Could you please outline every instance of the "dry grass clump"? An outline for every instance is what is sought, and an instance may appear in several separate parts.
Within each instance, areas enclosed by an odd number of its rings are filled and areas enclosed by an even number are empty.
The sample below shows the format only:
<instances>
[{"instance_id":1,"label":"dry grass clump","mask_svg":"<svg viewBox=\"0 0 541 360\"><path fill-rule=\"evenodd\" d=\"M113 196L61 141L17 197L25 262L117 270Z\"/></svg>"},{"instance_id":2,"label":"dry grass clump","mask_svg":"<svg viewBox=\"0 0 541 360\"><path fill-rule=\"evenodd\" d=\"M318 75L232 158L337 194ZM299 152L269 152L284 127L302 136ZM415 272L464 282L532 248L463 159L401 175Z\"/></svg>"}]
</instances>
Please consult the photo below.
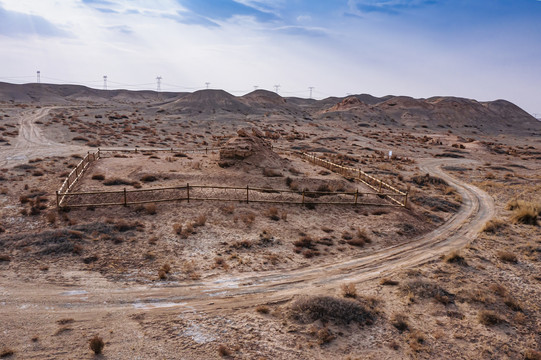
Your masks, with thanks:
<instances>
[{"instance_id":1,"label":"dry grass clump","mask_svg":"<svg viewBox=\"0 0 541 360\"><path fill-rule=\"evenodd\" d=\"M518 260L515 254L509 251L508 251L500 250L502 251L498 251L497 254L498 259L504 262L512 263L516 263L519 261Z\"/></svg>"},{"instance_id":2,"label":"dry grass clump","mask_svg":"<svg viewBox=\"0 0 541 360\"><path fill-rule=\"evenodd\" d=\"M89 345L90 349L97 355L101 354L105 345L103 340L100 336L96 335L91 339L90 338Z\"/></svg>"},{"instance_id":3,"label":"dry grass clump","mask_svg":"<svg viewBox=\"0 0 541 360\"><path fill-rule=\"evenodd\" d=\"M488 221L487 221L483 227L481 232L491 233L495 233L502 229L506 227L506 223L503 220L499 219L492 219Z\"/></svg>"},{"instance_id":4,"label":"dry grass clump","mask_svg":"<svg viewBox=\"0 0 541 360\"><path fill-rule=\"evenodd\" d=\"M463 266L467 265L467 263L464 258L458 251L454 251L444 257L444 261L448 263L454 264L465 265Z\"/></svg>"},{"instance_id":5,"label":"dry grass clump","mask_svg":"<svg viewBox=\"0 0 541 360\"><path fill-rule=\"evenodd\" d=\"M144 205L144 210L145 210L147 214L151 215L155 215L157 212L157 208L155 203L148 203Z\"/></svg>"},{"instance_id":6,"label":"dry grass clump","mask_svg":"<svg viewBox=\"0 0 541 360\"><path fill-rule=\"evenodd\" d=\"M354 300L348 299L337 298L329 296L311 296L301 298L292 303L290 310L290 317L297 321L305 323L317 321L330 322L337 324L346 324L352 322L356 322L360 324L372 324L374 320L374 315L360 303Z\"/></svg>"},{"instance_id":7,"label":"dry grass clump","mask_svg":"<svg viewBox=\"0 0 541 360\"><path fill-rule=\"evenodd\" d=\"M424 175L417 175L411 178L411 181L417 185L421 187L431 184L433 185L437 185L448 186L448 183L444 180L438 177L432 176L431 176L427 173Z\"/></svg>"},{"instance_id":8,"label":"dry grass clump","mask_svg":"<svg viewBox=\"0 0 541 360\"><path fill-rule=\"evenodd\" d=\"M268 314L270 312L270 308L268 306L264 305L259 305L256 309L257 312L263 314Z\"/></svg>"},{"instance_id":9,"label":"dry grass clump","mask_svg":"<svg viewBox=\"0 0 541 360\"><path fill-rule=\"evenodd\" d=\"M400 287L402 292L409 295L412 300L411 294L412 295L422 298L431 298L440 303L446 305L454 302L455 295L448 292L437 284L429 282L425 280L418 279L416 280L408 281Z\"/></svg>"},{"instance_id":10,"label":"dry grass clump","mask_svg":"<svg viewBox=\"0 0 541 360\"><path fill-rule=\"evenodd\" d=\"M194 227L201 227L205 225L207 220L207 216L204 214L200 214L195 220L193 224Z\"/></svg>"},{"instance_id":11,"label":"dry grass clump","mask_svg":"<svg viewBox=\"0 0 541 360\"><path fill-rule=\"evenodd\" d=\"M355 298L357 297L357 293L355 284L353 283L349 283L345 284L342 284L341 289L342 296L346 298Z\"/></svg>"},{"instance_id":12,"label":"dry grass clump","mask_svg":"<svg viewBox=\"0 0 541 360\"><path fill-rule=\"evenodd\" d=\"M494 312L489 310L483 310L479 312L478 317L478 321L482 324L486 326L490 326L497 325L505 321Z\"/></svg>"},{"instance_id":13,"label":"dry grass clump","mask_svg":"<svg viewBox=\"0 0 541 360\"><path fill-rule=\"evenodd\" d=\"M12 349L7 347L3 347L0 351L0 358L5 358L13 356L15 353L16 352Z\"/></svg>"},{"instance_id":14,"label":"dry grass clump","mask_svg":"<svg viewBox=\"0 0 541 360\"><path fill-rule=\"evenodd\" d=\"M91 178L92 180L96 180L101 181L105 180L105 175L100 173L96 174L94 174Z\"/></svg>"},{"instance_id":15,"label":"dry grass clump","mask_svg":"<svg viewBox=\"0 0 541 360\"><path fill-rule=\"evenodd\" d=\"M538 225L538 216L541 210L541 207L537 208L533 203L521 202L518 207L514 209L511 217L511 221L516 224L534 225L534 226Z\"/></svg>"},{"instance_id":16,"label":"dry grass clump","mask_svg":"<svg viewBox=\"0 0 541 360\"><path fill-rule=\"evenodd\" d=\"M218 354L222 357L227 357L231 356L232 352L228 347L222 344L218 346Z\"/></svg>"},{"instance_id":17,"label":"dry grass clump","mask_svg":"<svg viewBox=\"0 0 541 360\"><path fill-rule=\"evenodd\" d=\"M398 285L399 283L398 281L387 278L382 278L380 281L380 283L381 285L394 286Z\"/></svg>"},{"instance_id":18,"label":"dry grass clump","mask_svg":"<svg viewBox=\"0 0 541 360\"><path fill-rule=\"evenodd\" d=\"M409 329L408 317L404 314L394 314L391 318L391 323L400 333Z\"/></svg>"},{"instance_id":19,"label":"dry grass clump","mask_svg":"<svg viewBox=\"0 0 541 360\"><path fill-rule=\"evenodd\" d=\"M158 179L155 175L147 174L145 175L143 175L140 179L141 182L145 182L145 183L157 181Z\"/></svg>"},{"instance_id":20,"label":"dry grass clump","mask_svg":"<svg viewBox=\"0 0 541 360\"><path fill-rule=\"evenodd\" d=\"M336 340L336 335L334 335L328 327L324 327L317 331L316 335L317 341L319 345L323 345L332 342L335 338Z\"/></svg>"},{"instance_id":21,"label":"dry grass clump","mask_svg":"<svg viewBox=\"0 0 541 360\"><path fill-rule=\"evenodd\" d=\"M0 254L0 262L7 262L11 261L11 257L9 255L5 254Z\"/></svg>"},{"instance_id":22,"label":"dry grass clump","mask_svg":"<svg viewBox=\"0 0 541 360\"><path fill-rule=\"evenodd\" d=\"M281 177L284 175L279 171L274 169L268 168L264 168L262 172L265 177Z\"/></svg>"},{"instance_id":23,"label":"dry grass clump","mask_svg":"<svg viewBox=\"0 0 541 360\"><path fill-rule=\"evenodd\" d=\"M102 183L106 186L125 185L133 185L136 183L130 180L118 178L111 178L113 179L106 180Z\"/></svg>"},{"instance_id":24,"label":"dry grass clump","mask_svg":"<svg viewBox=\"0 0 541 360\"><path fill-rule=\"evenodd\" d=\"M277 208L273 206L266 210L265 215L269 217L271 220L275 221L279 221L280 219L279 212L278 208Z\"/></svg>"},{"instance_id":25,"label":"dry grass clump","mask_svg":"<svg viewBox=\"0 0 541 360\"><path fill-rule=\"evenodd\" d=\"M527 360L541 360L541 351L539 351L531 349L527 349L524 353L524 359Z\"/></svg>"}]
</instances>

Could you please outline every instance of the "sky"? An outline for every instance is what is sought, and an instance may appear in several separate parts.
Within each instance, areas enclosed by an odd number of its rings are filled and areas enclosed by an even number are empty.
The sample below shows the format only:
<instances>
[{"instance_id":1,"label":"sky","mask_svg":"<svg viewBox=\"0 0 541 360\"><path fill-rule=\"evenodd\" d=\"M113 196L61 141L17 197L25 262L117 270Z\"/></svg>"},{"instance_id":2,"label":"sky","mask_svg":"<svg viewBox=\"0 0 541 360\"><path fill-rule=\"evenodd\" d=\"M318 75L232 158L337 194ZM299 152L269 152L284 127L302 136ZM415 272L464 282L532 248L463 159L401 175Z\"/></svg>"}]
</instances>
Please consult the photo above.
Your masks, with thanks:
<instances>
[{"instance_id":1,"label":"sky","mask_svg":"<svg viewBox=\"0 0 541 360\"><path fill-rule=\"evenodd\" d=\"M541 0L205 0L0 0L0 81L19 83L35 82L37 70L41 72L41 82L81 84L103 89L103 76L107 76L107 88L157 89L157 76L161 77L161 91L193 91L205 88L221 89L241 96L257 88L276 91L283 96L310 97L310 86L314 98L366 93L376 96L401 95L423 98L434 96L458 96L483 101L506 99L541 118Z\"/></svg>"}]
</instances>

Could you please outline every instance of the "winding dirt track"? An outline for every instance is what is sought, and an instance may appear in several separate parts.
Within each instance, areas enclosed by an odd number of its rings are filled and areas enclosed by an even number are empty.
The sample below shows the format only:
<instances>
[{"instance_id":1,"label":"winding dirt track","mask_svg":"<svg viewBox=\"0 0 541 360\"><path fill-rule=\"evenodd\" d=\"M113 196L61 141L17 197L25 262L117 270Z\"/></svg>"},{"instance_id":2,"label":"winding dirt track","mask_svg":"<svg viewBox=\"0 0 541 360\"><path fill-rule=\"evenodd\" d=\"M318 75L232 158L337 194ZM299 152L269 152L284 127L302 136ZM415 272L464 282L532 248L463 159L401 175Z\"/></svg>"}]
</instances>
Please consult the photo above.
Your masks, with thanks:
<instances>
[{"instance_id":1,"label":"winding dirt track","mask_svg":"<svg viewBox=\"0 0 541 360\"><path fill-rule=\"evenodd\" d=\"M413 239L407 243L386 248L366 256L336 263L290 270L273 271L224 276L199 282L190 282L155 286L123 285L107 281L99 273L79 272L73 276L74 283L65 286L29 281L24 283L8 280L9 276L0 278L0 300L6 311L19 312L21 303L38 311L49 312L53 309L66 309L69 303L69 313L92 314L113 311L130 311L136 309L175 309L182 308L210 312L252 307L262 303L278 303L290 299L294 294L333 291L346 281L361 283L403 271L407 268L422 264L462 247L475 238L482 225L494 215L494 203L488 194L445 173L440 166L462 164L470 160L458 159L419 159L421 170L444 179L459 192L463 199L463 203L459 211L443 225L430 233ZM21 122L21 135L25 140L15 146L9 153L11 157L16 156L19 148L23 154L38 154L41 148L49 148L50 144L31 123L48 112L46 108L35 114L27 113L28 118ZM74 151L72 147L61 147L57 150ZM2 149L1 160L8 159Z\"/></svg>"},{"instance_id":2,"label":"winding dirt track","mask_svg":"<svg viewBox=\"0 0 541 360\"><path fill-rule=\"evenodd\" d=\"M46 138L40 128L36 124L37 121L47 116L50 111L57 107L44 107L39 109L25 111L21 113L19 124L19 133L14 145L0 151L0 166L5 167L11 167L20 164L24 164L31 158L51 156L61 156L77 152L87 151L84 147L63 144L52 141Z\"/></svg>"}]
</instances>

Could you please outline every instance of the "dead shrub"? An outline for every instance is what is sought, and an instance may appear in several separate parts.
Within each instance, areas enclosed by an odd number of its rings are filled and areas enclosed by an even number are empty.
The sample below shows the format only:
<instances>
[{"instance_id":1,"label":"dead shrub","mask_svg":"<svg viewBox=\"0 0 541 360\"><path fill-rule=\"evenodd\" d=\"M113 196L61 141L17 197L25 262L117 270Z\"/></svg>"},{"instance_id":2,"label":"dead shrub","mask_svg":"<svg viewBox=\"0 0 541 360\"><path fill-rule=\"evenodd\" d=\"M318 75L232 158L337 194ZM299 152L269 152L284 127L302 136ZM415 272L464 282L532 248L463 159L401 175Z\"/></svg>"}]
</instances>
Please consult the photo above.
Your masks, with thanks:
<instances>
[{"instance_id":1,"label":"dead shrub","mask_svg":"<svg viewBox=\"0 0 541 360\"><path fill-rule=\"evenodd\" d=\"M380 283L381 285L394 286L398 285L399 283L398 281L386 278L382 278L380 281Z\"/></svg>"},{"instance_id":2,"label":"dead shrub","mask_svg":"<svg viewBox=\"0 0 541 360\"><path fill-rule=\"evenodd\" d=\"M55 223L57 219L56 212L52 211L51 211L46 214L46 219L49 224L53 224Z\"/></svg>"},{"instance_id":3,"label":"dead shrub","mask_svg":"<svg viewBox=\"0 0 541 360\"><path fill-rule=\"evenodd\" d=\"M9 255L5 254L0 254L0 262L9 262L11 261L11 257Z\"/></svg>"},{"instance_id":4,"label":"dead shrub","mask_svg":"<svg viewBox=\"0 0 541 360\"><path fill-rule=\"evenodd\" d=\"M230 215L234 213L235 207L234 205L226 205L228 206L223 206L219 209L225 214L229 214Z\"/></svg>"},{"instance_id":5,"label":"dead shrub","mask_svg":"<svg viewBox=\"0 0 541 360\"><path fill-rule=\"evenodd\" d=\"M521 311L523 310L521 304L510 296L507 296L504 300L504 304L514 311Z\"/></svg>"},{"instance_id":6,"label":"dead shrub","mask_svg":"<svg viewBox=\"0 0 541 360\"><path fill-rule=\"evenodd\" d=\"M532 204L529 204L518 207L520 208L515 209L511 217L512 222L516 224L534 225L535 226L537 225L538 215L538 211Z\"/></svg>"},{"instance_id":7,"label":"dead shrub","mask_svg":"<svg viewBox=\"0 0 541 360\"><path fill-rule=\"evenodd\" d=\"M313 296L309 297L303 297L293 302L290 308L290 317L297 321L305 323L321 320L325 322L332 322L337 324L341 324L353 322L370 325L374 320L374 315L360 303L354 300L338 298L327 296Z\"/></svg>"},{"instance_id":8,"label":"dead shrub","mask_svg":"<svg viewBox=\"0 0 541 360\"><path fill-rule=\"evenodd\" d=\"M506 227L506 223L503 220L499 219L493 219L486 222L482 229L483 232L490 233L495 233L502 229Z\"/></svg>"},{"instance_id":9,"label":"dead shrub","mask_svg":"<svg viewBox=\"0 0 541 360\"><path fill-rule=\"evenodd\" d=\"M524 353L524 359L527 360L541 360L541 351L531 349L527 349Z\"/></svg>"},{"instance_id":10,"label":"dead shrub","mask_svg":"<svg viewBox=\"0 0 541 360\"><path fill-rule=\"evenodd\" d=\"M145 183L157 181L158 179L155 175L147 174L140 178L140 181Z\"/></svg>"},{"instance_id":11,"label":"dead shrub","mask_svg":"<svg viewBox=\"0 0 541 360\"><path fill-rule=\"evenodd\" d=\"M329 343L335 339L336 339L336 335L334 335L328 327L324 327L318 331L316 335L317 339L319 345L323 345Z\"/></svg>"},{"instance_id":12,"label":"dead shrub","mask_svg":"<svg viewBox=\"0 0 541 360\"><path fill-rule=\"evenodd\" d=\"M180 235L181 234L183 229L183 225L180 223L176 223L174 224L173 225L173 231L178 235Z\"/></svg>"},{"instance_id":13,"label":"dead shrub","mask_svg":"<svg viewBox=\"0 0 541 360\"><path fill-rule=\"evenodd\" d=\"M97 355L101 354L105 345L105 344L103 340L100 336L96 335L89 341L89 346L92 351Z\"/></svg>"},{"instance_id":14,"label":"dead shrub","mask_svg":"<svg viewBox=\"0 0 541 360\"><path fill-rule=\"evenodd\" d=\"M504 262L511 263L516 263L519 261L518 260L515 254L509 251L505 251L501 250L503 251L498 251L497 254L498 259Z\"/></svg>"},{"instance_id":15,"label":"dead shrub","mask_svg":"<svg viewBox=\"0 0 541 360\"><path fill-rule=\"evenodd\" d=\"M402 292L406 294L412 294L421 298L431 298L445 305L453 303L455 295L448 292L439 286L439 285L420 279L408 281L408 282L400 286Z\"/></svg>"},{"instance_id":16,"label":"dead shrub","mask_svg":"<svg viewBox=\"0 0 541 360\"><path fill-rule=\"evenodd\" d=\"M196 219L193 224L194 227L201 227L205 225L207 220L207 216L204 214L200 214Z\"/></svg>"},{"instance_id":17,"label":"dead shrub","mask_svg":"<svg viewBox=\"0 0 541 360\"><path fill-rule=\"evenodd\" d=\"M114 178L112 179L106 180L102 183L106 186L127 185L134 185L134 183L133 181L119 178Z\"/></svg>"},{"instance_id":18,"label":"dead shrub","mask_svg":"<svg viewBox=\"0 0 541 360\"><path fill-rule=\"evenodd\" d=\"M404 314L394 314L391 319L391 323L400 333L409 329L408 317Z\"/></svg>"},{"instance_id":19,"label":"dead shrub","mask_svg":"<svg viewBox=\"0 0 541 360\"><path fill-rule=\"evenodd\" d=\"M263 314L268 314L270 311L269 307L265 305L259 305L256 309L257 312Z\"/></svg>"},{"instance_id":20,"label":"dead shrub","mask_svg":"<svg viewBox=\"0 0 541 360\"><path fill-rule=\"evenodd\" d=\"M342 296L346 298L356 298L357 296L357 292L356 287L354 283L348 283L346 284L342 284L341 287Z\"/></svg>"},{"instance_id":21,"label":"dead shrub","mask_svg":"<svg viewBox=\"0 0 541 360\"><path fill-rule=\"evenodd\" d=\"M230 349L226 346L222 344L223 345L219 345L218 350L218 354L222 357L227 357L231 356L232 353Z\"/></svg>"},{"instance_id":22,"label":"dead shrub","mask_svg":"<svg viewBox=\"0 0 541 360\"><path fill-rule=\"evenodd\" d=\"M496 294L502 297L506 295L507 293L507 289L503 286L500 284L494 283L496 284L491 284L489 287L490 290Z\"/></svg>"},{"instance_id":23,"label":"dead shrub","mask_svg":"<svg viewBox=\"0 0 541 360\"><path fill-rule=\"evenodd\" d=\"M503 319L496 314L495 312L488 310L483 310L479 312L478 317L478 321L482 324L486 326L492 326L497 325L503 322Z\"/></svg>"},{"instance_id":24,"label":"dead shrub","mask_svg":"<svg viewBox=\"0 0 541 360\"><path fill-rule=\"evenodd\" d=\"M444 261L451 264L467 265L467 263L462 255L457 251L454 251L444 257Z\"/></svg>"},{"instance_id":25,"label":"dead shrub","mask_svg":"<svg viewBox=\"0 0 541 360\"><path fill-rule=\"evenodd\" d=\"M167 274L169 274L171 270L171 268L170 264L166 263L164 264L163 264L160 270L162 270Z\"/></svg>"},{"instance_id":26,"label":"dead shrub","mask_svg":"<svg viewBox=\"0 0 541 360\"><path fill-rule=\"evenodd\" d=\"M91 178L92 180L96 180L101 181L105 180L105 175L100 173L96 174L94 174Z\"/></svg>"},{"instance_id":27,"label":"dead shrub","mask_svg":"<svg viewBox=\"0 0 541 360\"><path fill-rule=\"evenodd\" d=\"M5 358L13 356L15 353L16 352L12 349L7 347L3 347L0 351L0 358Z\"/></svg>"},{"instance_id":28,"label":"dead shrub","mask_svg":"<svg viewBox=\"0 0 541 360\"><path fill-rule=\"evenodd\" d=\"M277 170L269 168L264 168L262 172L264 177L282 177L283 175L282 173Z\"/></svg>"},{"instance_id":29,"label":"dead shrub","mask_svg":"<svg viewBox=\"0 0 541 360\"><path fill-rule=\"evenodd\" d=\"M144 210L145 210L147 214L151 215L155 215L157 212L157 207L155 203L148 203L144 205Z\"/></svg>"},{"instance_id":30,"label":"dead shrub","mask_svg":"<svg viewBox=\"0 0 541 360\"><path fill-rule=\"evenodd\" d=\"M244 225L250 226L252 225L256 217L257 216L253 213L248 213L241 215L241 220L246 224Z\"/></svg>"},{"instance_id":31,"label":"dead shrub","mask_svg":"<svg viewBox=\"0 0 541 360\"><path fill-rule=\"evenodd\" d=\"M165 280L167 277L167 273L162 269L161 268L158 272L158 278L161 280Z\"/></svg>"},{"instance_id":32,"label":"dead shrub","mask_svg":"<svg viewBox=\"0 0 541 360\"><path fill-rule=\"evenodd\" d=\"M274 207L270 207L266 212L266 214L271 220L276 221L280 220L279 213L279 212L278 208Z\"/></svg>"}]
</instances>

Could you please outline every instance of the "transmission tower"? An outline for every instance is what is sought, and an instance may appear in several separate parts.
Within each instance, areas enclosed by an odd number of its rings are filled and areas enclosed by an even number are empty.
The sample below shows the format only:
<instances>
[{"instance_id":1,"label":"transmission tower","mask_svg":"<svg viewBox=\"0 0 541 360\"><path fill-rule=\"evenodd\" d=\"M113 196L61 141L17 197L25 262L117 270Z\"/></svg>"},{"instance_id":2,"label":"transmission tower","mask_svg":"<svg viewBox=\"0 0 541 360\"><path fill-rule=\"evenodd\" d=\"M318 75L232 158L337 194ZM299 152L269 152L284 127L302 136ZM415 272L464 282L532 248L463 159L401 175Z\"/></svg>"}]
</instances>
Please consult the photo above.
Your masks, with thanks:
<instances>
[{"instance_id":1,"label":"transmission tower","mask_svg":"<svg viewBox=\"0 0 541 360\"><path fill-rule=\"evenodd\" d=\"M159 76L157 78L156 76L157 84L157 91L160 92L161 90L161 82L162 78L163 77Z\"/></svg>"},{"instance_id":2,"label":"transmission tower","mask_svg":"<svg viewBox=\"0 0 541 360\"><path fill-rule=\"evenodd\" d=\"M107 75L104 75L103 78L103 90L107 90Z\"/></svg>"},{"instance_id":3,"label":"transmission tower","mask_svg":"<svg viewBox=\"0 0 541 360\"><path fill-rule=\"evenodd\" d=\"M254 88L254 90L257 90L259 86L257 85L255 85Z\"/></svg>"},{"instance_id":4,"label":"transmission tower","mask_svg":"<svg viewBox=\"0 0 541 360\"><path fill-rule=\"evenodd\" d=\"M37 83L39 84L41 82L40 77L40 72L38 69L37 74Z\"/></svg>"},{"instance_id":5,"label":"transmission tower","mask_svg":"<svg viewBox=\"0 0 541 360\"><path fill-rule=\"evenodd\" d=\"M206 83L206 89L209 89L210 82L206 82L205 85Z\"/></svg>"},{"instance_id":6,"label":"transmission tower","mask_svg":"<svg viewBox=\"0 0 541 360\"><path fill-rule=\"evenodd\" d=\"M274 85L275 91L277 94L279 91L279 89L281 85Z\"/></svg>"},{"instance_id":7,"label":"transmission tower","mask_svg":"<svg viewBox=\"0 0 541 360\"><path fill-rule=\"evenodd\" d=\"M314 87L309 87L310 93L310 94L309 98L312 99L312 94Z\"/></svg>"}]
</instances>

